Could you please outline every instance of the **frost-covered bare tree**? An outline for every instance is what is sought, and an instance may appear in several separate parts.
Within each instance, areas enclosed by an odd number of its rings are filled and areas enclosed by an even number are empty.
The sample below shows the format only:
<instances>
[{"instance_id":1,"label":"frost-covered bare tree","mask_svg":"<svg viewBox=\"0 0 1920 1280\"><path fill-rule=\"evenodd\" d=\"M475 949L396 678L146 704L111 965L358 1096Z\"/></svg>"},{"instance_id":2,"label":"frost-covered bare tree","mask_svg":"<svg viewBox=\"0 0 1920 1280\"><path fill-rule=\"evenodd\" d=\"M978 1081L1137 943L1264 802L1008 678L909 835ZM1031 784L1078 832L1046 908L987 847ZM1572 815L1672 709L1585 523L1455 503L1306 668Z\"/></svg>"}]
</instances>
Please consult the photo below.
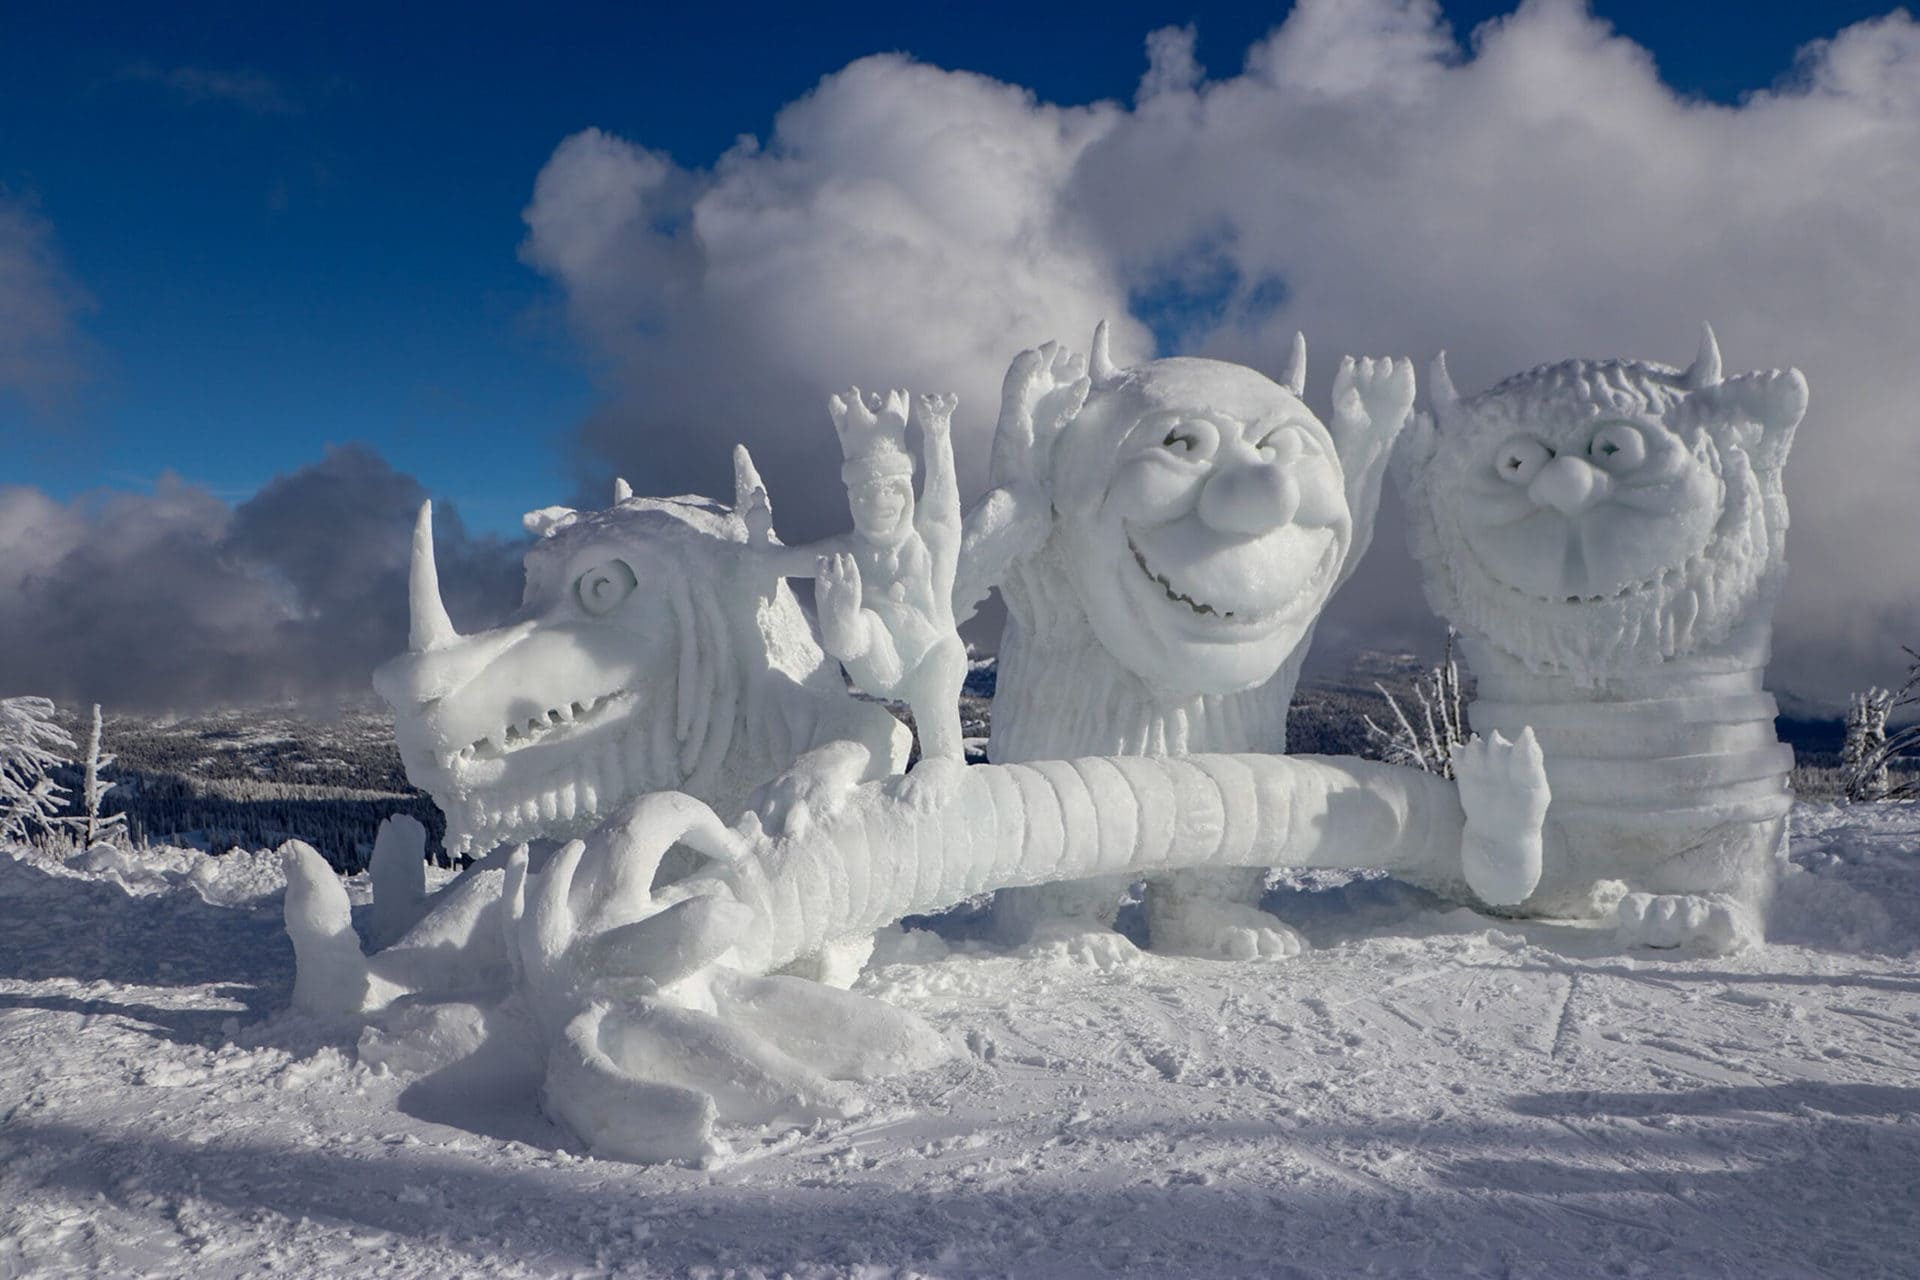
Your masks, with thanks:
<instances>
[{"instance_id":1,"label":"frost-covered bare tree","mask_svg":"<svg viewBox=\"0 0 1920 1280\"><path fill-rule=\"evenodd\" d=\"M55 705L48 699L29 695L0 699L0 839L21 841L56 828L64 790L54 782L50 771L68 761L62 751L71 751L75 745L70 735L54 721Z\"/></svg>"},{"instance_id":2,"label":"frost-covered bare tree","mask_svg":"<svg viewBox=\"0 0 1920 1280\"><path fill-rule=\"evenodd\" d=\"M126 837L126 815L120 812L103 813L102 801L115 784L102 778L102 772L114 764L115 756L102 753L102 717L100 704L94 704L87 750L83 761L84 777L80 799L82 812L66 821L82 835L82 848L91 848L97 843L119 843Z\"/></svg>"},{"instance_id":3,"label":"frost-covered bare tree","mask_svg":"<svg viewBox=\"0 0 1920 1280\"><path fill-rule=\"evenodd\" d=\"M1920 746L1920 718L1891 731L1887 724L1894 711L1920 705L1920 652L1906 648L1911 661L1905 682L1895 690L1874 687L1853 695L1846 722L1846 734L1841 757L1843 795L1849 803L1901 797L1920 793L1920 775L1896 785L1892 782L1890 764Z\"/></svg>"},{"instance_id":4,"label":"frost-covered bare tree","mask_svg":"<svg viewBox=\"0 0 1920 1280\"><path fill-rule=\"evenodd\" d=\"M1381 726L1370 716L1363 716L1369 740L1380 744L1382 758L1390 763L1412 766L1448 778L1454 777L1453 750L1470 738L1465 713L1465 697L1454 652L1456 633L1450 628L1440 664L1412 684L1411 707L1403 707L1398 697L1377 681L1374 686L1386 700L1393 715L1392 727Z\"/></svg>"}]
</instances>

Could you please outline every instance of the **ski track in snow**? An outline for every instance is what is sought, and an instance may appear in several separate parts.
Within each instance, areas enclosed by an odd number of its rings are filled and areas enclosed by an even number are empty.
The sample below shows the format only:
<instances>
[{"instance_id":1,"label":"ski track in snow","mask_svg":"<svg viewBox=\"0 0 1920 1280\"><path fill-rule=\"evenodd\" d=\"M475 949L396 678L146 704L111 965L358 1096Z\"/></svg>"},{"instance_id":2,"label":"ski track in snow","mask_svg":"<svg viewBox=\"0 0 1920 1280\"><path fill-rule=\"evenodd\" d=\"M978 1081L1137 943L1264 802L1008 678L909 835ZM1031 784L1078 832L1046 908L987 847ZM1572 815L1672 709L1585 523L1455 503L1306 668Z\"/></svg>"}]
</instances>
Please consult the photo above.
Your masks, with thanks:
<instances>
[{"instance_id":1,"label":"ski track in snow","mask_svg":"<svg viewBox=\"0 0 1920 1280\"><path fill-rule=\"evenodd\" d=\"M1476 916L1385 880L1313 874L1277 887L1269 899L1314 945L1288 962L1233 964L1153 956L1100 967L1055 948L1018 955L900 935L861 988L924 1014L967 1050L942 1068L870 1087L870 1114L778 1139L730 1133L741 1158L713 1170L631 1166L572 1155L537 1111L537 1070L461 1008L417 1011L445 1051L285 1013L292 977L276 856L179 852L64 862L24 849L0 857L0 1277L77 1275L732 1276L1528 1276L1864 1277L1916 1275L1911 1211L1920 1174L1920 804L1796 810L1794 861L1766 949L1724 960L1620 951L1605 932Z\"/></svg>"}]
</instances>

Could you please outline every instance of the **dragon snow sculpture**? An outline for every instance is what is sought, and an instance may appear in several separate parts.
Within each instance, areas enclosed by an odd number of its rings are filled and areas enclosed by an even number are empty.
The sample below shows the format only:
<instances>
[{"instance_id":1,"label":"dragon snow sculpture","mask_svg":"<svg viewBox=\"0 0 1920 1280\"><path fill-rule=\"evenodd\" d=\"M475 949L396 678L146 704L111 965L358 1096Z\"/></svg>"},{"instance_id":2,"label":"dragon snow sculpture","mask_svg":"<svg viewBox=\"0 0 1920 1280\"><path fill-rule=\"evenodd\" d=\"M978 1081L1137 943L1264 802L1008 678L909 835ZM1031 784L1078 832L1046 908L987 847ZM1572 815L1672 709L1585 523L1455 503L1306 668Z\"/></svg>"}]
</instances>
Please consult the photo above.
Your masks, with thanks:
<instances>
[{"instance_id":1,"label":"dragon snow sculpture","mask_svg":"<svg viewBox=\"0 0 1920 1280\"><path fill-rule=\"evenodd\" d=\"M1093 758L968 768L931 806L883 783L855 787L842 807L797 834L770 835L755 811L728 827L712 808L680 792L646 796L533 871L525 849L442 899L401 941L368 959L360 955L340 881L310 847L287 846L287 925L297 953L296 1006L311 1012L369 1013L413 992L492 981L520 991L547 1047L544 1108L597 1153L641 1161L720 1159L729 1149L715 1127L803 1123L855 1113L862 1103L847 1082L925 1066L947 1054L947 1044L917 1017L868 998L771 971L909 913L938 909L985 890L1077 878L1268 866L1377 866L1448 892L1471 889L1495 904L1524 899L1538 876L1549 789L1537 744L1525 733L1513 744L1497 736L1461 750L1457 785L1417 771L1364 761L1254 754ZM684 878L657 883L662 857L678 846L705 859ZM466 957L503 956L502 971L488 976Z\"/></svg>"},{"instance_id":2,"label":"dragon snow sculpture","mask_svg":"<svg viewBox=\"0 0 1920 1280\"><path fill-rule=\"evenodd\" d=\"M658 790L685 790L732 817L758 787L769 788L767 821L803 823L849 785L897 772L906 760L907 731L882 708L852 698L790 591L767 571L749 536L769 523L764 490L744 450L737 450L735 508L698 497L637 498L620 482L614 505L596 513L549 507L526 518L541 540L527 553L524 607L507 625L464 636L456 632L440 600L432 546L431 504L423 505L415 532L410 577L411 649L376 672L375 687L395 709L397 738L410 780L428 792L447 816L447 850L477 856L500 845L583 834L633 798Z\"/></svg>"},{"instance_id":3,"label":"dragon snow sculpture","mask_svg":"<svg viewBox=\"0 0 1920 1280\"><path fill-rule=\"evenodd\" d=\"M1085 362L1050 346L1021 354L1008 372L991 464L999 502L1042 512L1038 520L1003 517L1026 541L1000 565L981 552L963 559L963 572L997 583L1007 604L989 755L997 763L1096 755L1146 755L1285 750L1287 714L1320 612L1370 544L1387 458L1413 407L1414 375L1408 360L1345 358L1333 377L1333 420L1325 425L1304 405L1305 341L1296 335L1287 371L1278 382L1242 365L1179 357L1118 367L1101 324ZM1172 874L1148 881L1147 918L1156 949L1226 957L1292 953L1300 944L1291 930L1257 908L1265 875L1255 869ZM995 909L1002 931L1015 938L1110 924L1123 887L1110 883L1051 886L1001 895ZM975 544L986 545L991 496L969 519Z\"/></svg>"},{"instance_id":4,"label":"dragon snow sculpture","mask_svg":"<svg viewBox=\"0 0 1920 1280\"><path fill-rule=\"evenodd\" d=\"M1408 435L1396 468L1429 601L1456 628L1479 689L1469 719L1481 734L1532 724L1543 746L1555 796L1542 883L1524 908L1532 914L1598 916L1625 885L1617 916L1627 941L1729 950L1759 938L1785 837L1792 750L1776 741L1774 697L1762 690L1773 606L1785 574L1783 467L1809 393L1795 369L1725 377L1711 328L1688 369L1631 360L1569 360L1521 373L1470 399L1457 396L1441 356L1432 374L1433 419Z\"/></svg>"}]
</instances>

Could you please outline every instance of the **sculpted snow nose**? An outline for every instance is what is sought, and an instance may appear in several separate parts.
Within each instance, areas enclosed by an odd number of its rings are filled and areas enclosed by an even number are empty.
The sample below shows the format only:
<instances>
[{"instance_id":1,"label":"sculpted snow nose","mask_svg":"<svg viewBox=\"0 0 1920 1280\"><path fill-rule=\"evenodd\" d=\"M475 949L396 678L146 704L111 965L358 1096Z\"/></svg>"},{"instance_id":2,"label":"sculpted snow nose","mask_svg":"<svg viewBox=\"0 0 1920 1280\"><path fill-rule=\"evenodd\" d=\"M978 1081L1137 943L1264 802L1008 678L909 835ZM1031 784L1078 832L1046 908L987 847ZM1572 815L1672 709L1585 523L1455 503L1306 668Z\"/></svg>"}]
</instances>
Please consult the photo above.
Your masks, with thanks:
<instances>
[{"instance_id":1,"label":"sculpted snow nose","mask_svg":"<svg viewBox=\"0 0 1920 1280\"><path fill-rule=\"evenodd\" d=\"M1577 516L1605 498L1611 490L1612 477L1580 458L1563 455L1545 463L1528 487L1528 495L1537 505L1550 506L1569 518Z\"/></svg>"},{"instance_id":2,"label":"sculpted snow nose","mask_svg":"<svg viewBox=\"0 0 1920 1280\"><path fill-rule=\"evenodd\" d=\"M1208 479L1202 491L1198 507L1201 519L1213 530L1235 536L1256 536L1292 522L1299 505L1299 489L1296 481L1271 462L1248 462L1221 469Z\"/></svg>"}]
</instances>

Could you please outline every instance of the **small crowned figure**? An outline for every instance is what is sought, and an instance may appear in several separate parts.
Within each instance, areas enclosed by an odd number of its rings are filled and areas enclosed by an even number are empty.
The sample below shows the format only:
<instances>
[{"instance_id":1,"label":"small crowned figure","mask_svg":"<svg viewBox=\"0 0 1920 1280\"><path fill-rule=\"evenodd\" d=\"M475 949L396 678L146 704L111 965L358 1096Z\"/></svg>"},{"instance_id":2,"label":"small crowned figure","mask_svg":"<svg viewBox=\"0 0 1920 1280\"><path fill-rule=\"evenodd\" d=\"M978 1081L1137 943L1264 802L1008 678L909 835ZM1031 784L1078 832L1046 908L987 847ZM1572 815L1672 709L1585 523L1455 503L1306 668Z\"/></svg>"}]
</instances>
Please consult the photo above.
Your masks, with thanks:
<instances>
[{"instance_id":1,"label":"small crowned figure","mask_svg":"<svg viewBox=\"0 0 1920 1280\"><path fill-rule=\"evenodd\" d=\"M917 501L912 482L913 464L905 442L910 400L904 390L865 395L853 388L828 400L844 456L842 472L854 528L851 532L801 547L783 548L772 543L770 531L761 535L775 572L784 577L814 577L823 648L842 663L856 686L868 694L907 701L917 730L922 763L965 763L957 704L967 668L965 649L956 631L953 594L962 537L962 517L950 432L956 396L919 396L915 418L921 437L923 484Z\"/></svg>"}]
</instances>

